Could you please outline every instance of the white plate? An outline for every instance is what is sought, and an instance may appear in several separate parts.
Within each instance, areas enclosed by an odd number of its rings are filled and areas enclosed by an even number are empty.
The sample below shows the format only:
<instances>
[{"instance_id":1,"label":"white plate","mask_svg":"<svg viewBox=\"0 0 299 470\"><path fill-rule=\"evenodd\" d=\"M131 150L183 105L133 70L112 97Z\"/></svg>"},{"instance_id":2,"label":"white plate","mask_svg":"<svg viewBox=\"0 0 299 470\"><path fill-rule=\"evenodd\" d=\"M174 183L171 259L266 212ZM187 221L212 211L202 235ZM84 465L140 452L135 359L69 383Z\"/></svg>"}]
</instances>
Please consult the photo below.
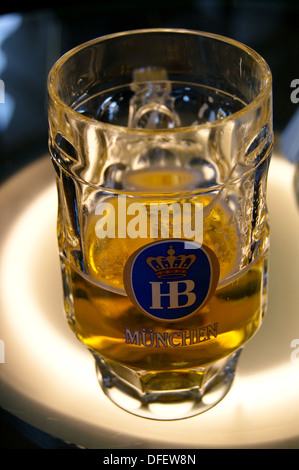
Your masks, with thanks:
<instances>
[{"instance_id":1,"label":"white plate","mask_svg":"<svg viewBox=\"0 0 299 470\"><path fill-rule=\"evenodd\" d=\"M62 307L62 292L56 240L56 192L53 169L48 157L42 158L12 178L0 188L1 241L0 250L0 344L2 348L0 368L0 406L30 424L60 439L88 448L120 449L213 448L277 448L299 447L299 347L298 283L299 275L299 216L293 192L293 165L275 155L272 160L269 177L268 196L271 221L271 240L269 300L268 312L261 328L242 353L235 382L228 395L212 410L193 418L172 422L160 422L135 417L118 408L105 397L97 382L93 358L73 335L65 320Z\"/></svg>"}]
</instances>

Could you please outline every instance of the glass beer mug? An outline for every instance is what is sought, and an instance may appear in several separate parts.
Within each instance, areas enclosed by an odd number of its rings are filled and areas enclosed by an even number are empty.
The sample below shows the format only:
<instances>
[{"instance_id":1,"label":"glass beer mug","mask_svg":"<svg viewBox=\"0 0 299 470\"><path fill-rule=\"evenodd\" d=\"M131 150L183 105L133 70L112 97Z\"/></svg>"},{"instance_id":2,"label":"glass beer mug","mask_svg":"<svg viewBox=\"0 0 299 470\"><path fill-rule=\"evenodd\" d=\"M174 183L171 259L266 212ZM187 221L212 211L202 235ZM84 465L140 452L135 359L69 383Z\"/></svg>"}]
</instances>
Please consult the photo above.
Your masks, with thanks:
<instances>
[{"instance_id":1,"label":"glass beer mug","mask_svg":"<svg viewBox=\"0 0 299 470\"><path fill-rule=\"evenodd\" d=\"M249 47L224 37L191 30L133 30L98 38L75 48L58 60L49 74L49 148L57 177L58 199L58 238L66 317L73 332L95 357L97 374L104 393L120 407L136 415L154 419L181 419L204 412L220 401L231 388L240 351L259 328L266 310L269 227L266 199L266 184L272 146L271 72L265 61Z\"/></svg>"}]
</instances>

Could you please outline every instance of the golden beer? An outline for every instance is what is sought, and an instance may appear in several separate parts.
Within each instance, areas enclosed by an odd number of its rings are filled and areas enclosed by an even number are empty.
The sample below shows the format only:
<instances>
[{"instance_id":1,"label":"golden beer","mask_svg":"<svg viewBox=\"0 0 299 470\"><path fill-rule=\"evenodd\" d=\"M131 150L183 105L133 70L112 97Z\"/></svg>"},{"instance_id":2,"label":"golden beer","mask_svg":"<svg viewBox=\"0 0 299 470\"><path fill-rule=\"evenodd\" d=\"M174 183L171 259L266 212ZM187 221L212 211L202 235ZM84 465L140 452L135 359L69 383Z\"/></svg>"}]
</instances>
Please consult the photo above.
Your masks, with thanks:
<instances>
[{"instance_id":1,"label":"golden beer","mask_svg":"<svg viewBox=\"0 0 299 470\"><path fill-rule=\"evenodd\" d=\"M97 238L96 233L96 223L101 218L94 215L87 220L84 236L85 273L81 272L63 256L61 260L68 275L68 282L71 287L72 301L66 303L70 325L79 339L90 349L104 358L127 366L149 372L166 371L181 372L217 361L237 350L247 342L257 330L263 318L266 300L266 291L264 280L267 273L268 229L265 225L264 237L259 252L255 255L255 259L240 267L240 250L238 244L238 227L229 211L222 202L217 202L205 195L188 198L203 203L203 211L208 215L204 218L203 237L203 244L211 249L219 260L220 274L218 286L209 302L188 318L175 322L155 321L136 308L126 293L123 278L124 269L128 259L139 247L155 241L151 238ZM140 186L145 176L148 186L152 181L151 190L158 195L168 182L176 181L179 186L182 178L186 182L186 173L177 171L171 174L163 172L142 173L137 176ZM134 199L147 208L148 220L150 204L154 199L139 193ZM116 230L119 217L116 198L111 199L115 208ZM163 202L170 205L175 199L164 195ZM173 234L172 218L164 222L170 222L170 241ZM132 215L125 218L128 225L132 219ZM188 199L181 198L181 205ZM165 388L166 384L162 382L159 386Z\"/></svg>"},{"instance_id":2,"label":"golden beer","mask_svg":"<svg viewBox=\"0 0 299 470\"><path fill-rule=\"evenodd\" d=\"M64 292L64 305L68 323L77 337L94 356L99 380L103 391L118 406L136 415L156 419L181 419L204 412L220 401L230 389L241 349L260 327L266 308L269 229L266 196L267 175L272 147L271 73L265 61L251 49L233 40L215 35L181 30L139 30L95 39L68 52L55 64L49 76L49 146L57 177L58 201L58 240Z\"/></svg>"}]
</instances>

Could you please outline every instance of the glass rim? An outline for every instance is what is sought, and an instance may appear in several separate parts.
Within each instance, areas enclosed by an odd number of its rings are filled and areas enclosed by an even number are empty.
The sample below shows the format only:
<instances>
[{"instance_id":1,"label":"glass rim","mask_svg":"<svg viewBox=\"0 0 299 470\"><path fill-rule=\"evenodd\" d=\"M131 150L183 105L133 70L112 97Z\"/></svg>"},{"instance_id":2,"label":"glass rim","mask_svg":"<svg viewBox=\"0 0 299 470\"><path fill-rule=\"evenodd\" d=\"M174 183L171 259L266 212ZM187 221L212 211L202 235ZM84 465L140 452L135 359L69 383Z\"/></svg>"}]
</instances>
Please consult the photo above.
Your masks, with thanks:
<instances>
[{"instance_id":1,"label":"glass rim","mask_svg":"<svg viewBox=\"0 0 299 470\"><path fill-rule=\"evenodd\" d=\"M133 189L122 189L112 188L99 184L94 183L84 179L80 175L76 174L69 169L63 166L56 158L55 163L60 167L63 173L75 179L79 183L97 191L102 191L105 195L124 196L131 198L146 199L150 198L157 199L166 199L170 197L173 199L180 199L186 197L193 197L217 191L221 191L226 187L230 185L235 185L243 179L245 179L267 160L271 158L273 147L273 139L270 145L269 150L257 164L250 167L240 175L232 177L228 176L227 180L207 187L198 187L194 189L184 188L186 189L172 189L168 191L158 192L156 190L148 191L144 189L137 191Z\"/></svg>"},{"instance_id":2,"label":"glass rim","mask_svg":"<svg viewBox=\"0 0 299 470\"><path fill-rule=\"evenodd\" d=\"M49 72L47 80L47 86L48 94L55 104L64 109L68 114L72 114L75 118L97 126L103 129L113 129L119 133L123 132L138 135L180 133L193 131L197 129L207 127L212 128L222 126L225 122L235 120L244 115L257 108L264 99L271 94L272 82L272 74L269 66L266 61L260 54L250 47L237 40L218 34L189 29L173 28L148 28L144 29L135 29L104 35L87 41L71 49L62 55L54 64ZM242 50L254 58L255 62L263 69L264 81L263 86L255 98L239 110L223 118L192 125L172 128L153 129L133 128L126 126L107 123L82 114L72 107L66 104L57 91L55 82L56 76L66 62L73 56L84 49L99 43L121 37L143 34L153 34L155 33L166 33L190 35L213 39L221 42L229 44Z\"/></svg>"}]
</instances>

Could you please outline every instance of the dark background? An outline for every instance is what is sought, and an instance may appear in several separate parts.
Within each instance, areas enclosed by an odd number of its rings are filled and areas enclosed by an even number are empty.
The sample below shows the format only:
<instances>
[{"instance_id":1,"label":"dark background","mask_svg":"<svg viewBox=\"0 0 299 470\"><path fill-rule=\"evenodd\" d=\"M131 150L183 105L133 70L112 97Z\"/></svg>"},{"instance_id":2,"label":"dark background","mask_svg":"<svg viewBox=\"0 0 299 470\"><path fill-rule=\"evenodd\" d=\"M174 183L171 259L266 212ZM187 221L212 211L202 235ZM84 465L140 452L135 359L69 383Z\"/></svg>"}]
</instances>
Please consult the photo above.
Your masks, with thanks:
<instances>
[{"instance_id":1,"label":"dark background","mask_svg":"<svg viewBox=\"0 0 299 470\"><path fill-rule=\"evenodd\" d=\"M299 2L287 0L249 1L207 0L153 0L149 1L137 0L107 0L94 2L84 1L67 4L63 2L53 2L48 6L37 8L36 3L11 5L6 10L0 7L0 78L5 84L5 103L0 103L0 163L1 181L30 160L47 152L47 106L46 79L50 68L58 57L71 48L85 41L105 34L132 29L158 27L170 27L187 28L216 33L234 38L252 47L266 59L272 69L273 79L274 123L275 130L282 131L296 110L296 105L290 101L291 90L290 85L292 80L299 77L298 53L299 49Z\"/></svg>"},{"instance_id":2,"label":"dark background","mask_svg":"<svg viewBox=\"0 0 299 470\"><path fill-rule=\"evenodd\" d=\"M299 107L290 100L292 90L290 86L293 79L299 79L299 2L278 0L259 1L199 0L133 0L123 1L111 0L92 2L82 1L68 4L61 1L42 6L31 2L3 5L0 9L0 78L5 86L5 102L0 104L0 183L31 161L47 153L47 100L46 81L49 70L58 57L71 48L83 42L105 34L132 29L162 27L188 28L220 34L236 39L252 47L266 59L273 71L274 130L280 134ZM8 423L6 414L0 421L0 448L38 448L40 443L33 444L22 437L22 433L28 434L27 429L17 433L14 427L20 428L16 422Z\"/></svg>"}]
</instances>

